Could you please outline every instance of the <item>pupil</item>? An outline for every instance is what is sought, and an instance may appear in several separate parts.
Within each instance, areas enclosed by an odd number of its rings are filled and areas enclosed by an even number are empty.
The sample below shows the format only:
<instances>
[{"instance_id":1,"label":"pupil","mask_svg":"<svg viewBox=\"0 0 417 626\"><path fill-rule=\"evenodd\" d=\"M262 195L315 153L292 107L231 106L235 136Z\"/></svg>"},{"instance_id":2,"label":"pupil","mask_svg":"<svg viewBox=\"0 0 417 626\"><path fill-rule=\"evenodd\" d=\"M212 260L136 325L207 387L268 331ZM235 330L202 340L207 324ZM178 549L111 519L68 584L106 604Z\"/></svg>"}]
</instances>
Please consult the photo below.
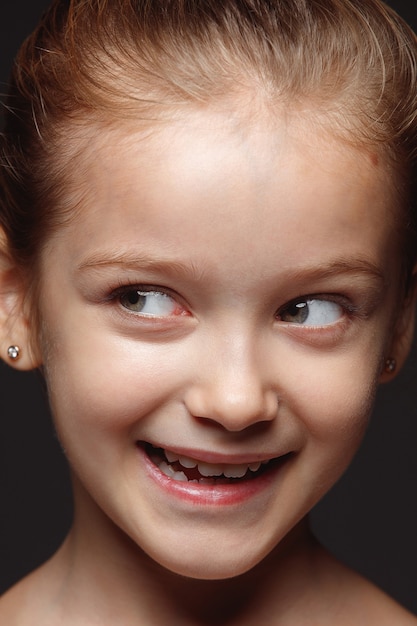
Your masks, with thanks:
<instances>
[{"instance_id":1,"label":"pupil","mask_svg":"<svg viewBox=\"0 0 417 626\"><path fill-rule=\"evenodd\" d=\"M120 301L122 305L129 309L134 311L139 312L145 307L146 303L146 296L139 291L135 290L136 291L131 291L127 292L121 296Z\"/></svg>"},{"instance_id":2,"label":"pupil","mask_svg":"<svg viewBox=\"0 0 417 626\"><path fill-rule=\"evenodd\" d=\"M308 302L300 302L292 305L288 308L286 315L284 315L284 321L294 321L298 323L304 323L308 317L309 311Z\"/></svg>"},{"instance_id":3,"label":"pupil","mask_svg":"<svg viewBox=\"0 0 417 626\"><path fill-rule=\"evenodd\" d=\"M127 299L130 304L134 305L138 303L140 299L140 295L138 291L132 291L128 293L127 298Z\"/></svg>"}]
</instances>

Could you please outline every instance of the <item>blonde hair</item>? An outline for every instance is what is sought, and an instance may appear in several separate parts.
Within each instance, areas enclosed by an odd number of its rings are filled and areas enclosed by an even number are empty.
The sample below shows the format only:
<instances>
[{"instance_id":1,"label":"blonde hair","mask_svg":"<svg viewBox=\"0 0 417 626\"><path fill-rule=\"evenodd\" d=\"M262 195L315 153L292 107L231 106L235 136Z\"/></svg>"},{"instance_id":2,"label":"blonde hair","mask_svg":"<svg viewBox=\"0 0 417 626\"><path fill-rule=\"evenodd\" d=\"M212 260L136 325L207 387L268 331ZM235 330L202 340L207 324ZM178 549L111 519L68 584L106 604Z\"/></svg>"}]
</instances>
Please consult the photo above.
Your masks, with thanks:
<instances>
[{"instance_id":1,"label":"blonde hair","mask_svg":"<svg viewBox=\"0 0 417 626\"><path fill-rule=\"evenodd\" d=\"M410 268L416 257L414 187L417 166L417 40L412 31L396 13L378 0L174 0L55 0L35 31L23 44L14 64L0 155L0 220L10 241L11 250L23 266L32 267L44 240L70 213L66 193L71 177L70 167L81 147L76 135L79 124L133 118L149 122L185 103L208 103L216 98L251 91L259 93L273 106L275 101L290 108L307 101L326 112L334 130L353 142L374 145L397 170L401 226L405 233L405 261Z\"/></svg>"}]
</instances>

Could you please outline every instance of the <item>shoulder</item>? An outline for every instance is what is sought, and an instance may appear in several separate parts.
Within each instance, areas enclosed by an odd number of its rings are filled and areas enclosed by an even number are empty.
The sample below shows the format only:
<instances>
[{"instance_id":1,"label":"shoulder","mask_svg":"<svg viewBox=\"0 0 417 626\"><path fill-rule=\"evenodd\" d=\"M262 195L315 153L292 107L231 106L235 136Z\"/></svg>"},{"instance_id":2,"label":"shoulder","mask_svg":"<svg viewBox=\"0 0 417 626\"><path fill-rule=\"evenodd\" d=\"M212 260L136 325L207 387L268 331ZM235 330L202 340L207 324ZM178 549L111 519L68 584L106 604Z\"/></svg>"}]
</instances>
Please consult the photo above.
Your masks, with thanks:
<instances>
[{"instance_id":1,"label":"shoulder","mask_svg":"<svg viewBox=\"0 0 417 626\"><path fill-rule=\"evenodd\" d=\"M413 615L391 598L379 589L367 581L363 581L358 584L358 590L356 596L357 607L355 611L357 618L356 624L383 626L417 626L417 617Z\"/></svg>"},{"instance_id":2,"label":"shoulder","mask_svg":"<svg viewBox=\"0 0 417 626\"><path fill-rule=\"evenodd\" d=\"M356 616L357 614L357 623L366 625L387 626L417 626L417 617L413 615L376 586L359 576L355 598L357 605Z\"/></svg>"},{"instance_id":3,"label":"shoulder","mask_svg":"<svg viewBox=\"0 0 417 626\"><path fill-rule=\"evenodd\" d=\"M54 601L51 595L51 586L49 577L47 574L48 569L44 565L27 576L0 597L0 624L10 626L60 626L60 620L52 618Z\"/></svg>"},{"instance_id":4,"label":"shoulder","mask_svg":"<svg viewBox=\"0 0 417 626\"><path fill-rule=\"evenodd\" d=\"M338 626L417 626L417 618L375 585L356 572L345 566L332 557L327 555L324 560L324 569L326 573L328 594L334 601L330 603L334 609L329 623L338 624Z\"/></svg>"},{"instance_id":5,"label":"shoulder","mask_svg":"<svg viewBox=\"0 0 417 626\"><path fill-rule=\"evenodd\" d=\"M0 624L6 624L9 626L29 626L29 607L32 605L30 589L26 578L13 587L0 597Z\"/></svg>"}]
</instances>

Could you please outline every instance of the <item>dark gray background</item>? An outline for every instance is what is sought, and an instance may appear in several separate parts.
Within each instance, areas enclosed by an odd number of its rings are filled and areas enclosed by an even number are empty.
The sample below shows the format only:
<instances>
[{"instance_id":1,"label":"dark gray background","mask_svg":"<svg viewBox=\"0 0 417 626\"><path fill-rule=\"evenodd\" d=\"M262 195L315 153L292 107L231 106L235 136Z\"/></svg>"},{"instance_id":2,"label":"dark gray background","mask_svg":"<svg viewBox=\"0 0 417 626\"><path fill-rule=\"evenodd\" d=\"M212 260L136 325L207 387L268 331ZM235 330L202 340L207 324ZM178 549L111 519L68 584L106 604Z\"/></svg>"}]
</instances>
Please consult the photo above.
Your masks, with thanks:
<instances>
[{"instance_id":1,"label":"dark gray background","mask_svg":"<svg viewBox=\"0 0 417 626\"><path fill-rule=\"evenodd\" d=\"M372 421L363 445L350 469L333 490L316 509L312 516L313 526L317 535L335 554L369 577L417 614L417 349L415 347L406 367L397 380L381 389ZM57 548L65 535L71 521L71 499L66 464L52 429L41 379L37 373L16 373L0 362L0 592L44 560ZM0 92L4 92L9 68L19 43L32 28L48 2L39 0L0 0ZM393 0L391 4L417 29L417 4Z\"/></svg>"}]
</instances>

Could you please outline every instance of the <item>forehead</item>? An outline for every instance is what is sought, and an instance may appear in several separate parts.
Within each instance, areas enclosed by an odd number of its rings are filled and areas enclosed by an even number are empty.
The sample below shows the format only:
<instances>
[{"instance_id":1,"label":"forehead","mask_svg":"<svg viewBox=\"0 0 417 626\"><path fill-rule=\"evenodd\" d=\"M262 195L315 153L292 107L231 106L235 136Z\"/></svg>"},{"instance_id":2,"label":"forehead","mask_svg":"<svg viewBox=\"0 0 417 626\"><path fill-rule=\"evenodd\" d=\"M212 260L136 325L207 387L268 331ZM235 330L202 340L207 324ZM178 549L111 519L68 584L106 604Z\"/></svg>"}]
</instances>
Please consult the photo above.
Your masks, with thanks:
<instances>
[{"instance_id":1,"label":"forehead","mask_svg":"<svg viewBox=\"0 0 417 626\"><path fill-rule=\"evenodd\" d=\"M108 129L91 137L80 167L74 167L73 176L83 193L80 209L68 225L57 233L57 238L65 242L74 257L119 247L130 249L146 246L153 250L162 248L174 257L192 256L207 264L210 249L222 250L222 259L235 262L238 250L250 252L251 261L262 263L266 245L279 246L282 253L281 264L293 265L300 262L297 238L304 249L302 256L318 262L326 249L333 248L332 255L350 253L357 246L361 255L371 241L378 259L386 253L387 235L394 226L393 187L386 163L370 150L356 148L337 138L314 116L254 111L251 118L247 110L212 108L180 110L176 116L151 128ZM249 258L247 253L240 261L244 265Z\"/></svg>"}]
</instances>

